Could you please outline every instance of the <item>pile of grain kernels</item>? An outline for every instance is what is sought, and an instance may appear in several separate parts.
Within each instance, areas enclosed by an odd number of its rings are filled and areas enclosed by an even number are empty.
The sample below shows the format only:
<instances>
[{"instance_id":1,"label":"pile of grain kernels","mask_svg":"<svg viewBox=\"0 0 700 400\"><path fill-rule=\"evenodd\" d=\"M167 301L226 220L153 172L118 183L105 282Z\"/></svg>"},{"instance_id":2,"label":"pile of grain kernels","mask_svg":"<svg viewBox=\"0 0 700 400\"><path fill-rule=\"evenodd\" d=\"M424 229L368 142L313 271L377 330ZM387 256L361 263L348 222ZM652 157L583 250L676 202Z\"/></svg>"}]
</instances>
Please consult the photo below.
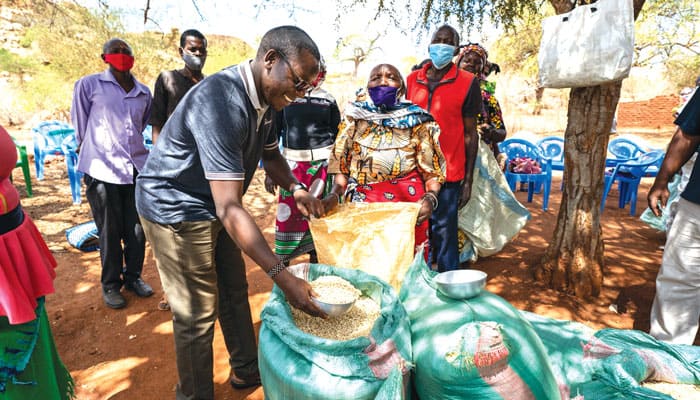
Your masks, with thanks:
<instances>
[{"instance_id":1,"label":"pile of grain kernels","mask_svg":"<svg viewBox=\"0 0 700 400\"><path fill-rule=\"evenodd\" d=\"M668 395L677 400L696 400L700 399L700 385L684 384L675 384L659 382L643 382L642 386Z\"/></svg>"},{"instance_id":2,"label":"pile of grain kernels","mask_svg":"<svg viewBox=\"0 0 700 400\"><path fill-rule=\"evenodd\" d=\"M361 294L361 292L357 289L348 281L340 277L331 275L322 276L309 283L318 295L317 299L322 302L329 304L346 304L351 303L358 299Z\"/></svg>"},{"instance_id":3,"label":"pile of grain kernels","mask_svg":"<svg viewBox=\"0 0 700 400\"><path fill-rule=\"evenodd\" d=\"M313 317L295 308L291 308L294 321L298 328L304 332L312 335L328 339L343 341L354 339L360 337L369 335L376 319L380 314L380 308L378 304L370 298L362 296L358 299L350 310L344 314L338 317L331 317L327 319Z\"/></svg>"},{"instance_id":4,"label":"pile of grain kernels","mask_svg":"<svg viewBox=\"0 0 700 400\"><path fill-rule=\"evenodd\" d=\"M343 315L326 319L314 317L292 307L291 309L293 319L298 328L304 332L312 335L332 340L345 341L369 335L374 323L381 313L380 307L375 301L368 297L363 296L358 298L353 306ZM352 289L353 298L362 294L351 283L341 278L333 276L323 276L312 282L311 285L324 302L335 299L337 294L325 294L325 286L340 287L344 290Z\"/></svg>"}]
</instances>

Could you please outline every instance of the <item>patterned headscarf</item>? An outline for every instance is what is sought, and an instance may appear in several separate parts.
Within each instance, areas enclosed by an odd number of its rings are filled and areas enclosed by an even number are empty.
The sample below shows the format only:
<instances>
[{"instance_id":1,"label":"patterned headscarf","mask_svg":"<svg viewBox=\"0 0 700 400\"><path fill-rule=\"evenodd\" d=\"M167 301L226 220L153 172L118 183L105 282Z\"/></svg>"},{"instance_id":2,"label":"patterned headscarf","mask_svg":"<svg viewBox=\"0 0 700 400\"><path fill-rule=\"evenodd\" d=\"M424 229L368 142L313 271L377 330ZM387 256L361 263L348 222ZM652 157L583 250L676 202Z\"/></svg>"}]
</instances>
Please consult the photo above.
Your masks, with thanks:
<instances>
[{"instance_id":1,"label":"patterned headscarf","mask_svg":"<svg viewBox=\"0 0 700 400\"><path fill-rule=\"evenodd\" d=\"M484 47L477 43L470 43L460 46L459 52L455 61L455 64L459 65L459 63L465 55L472 52L477 54L482 60L482 64L485 68L488 62L488 52ZM486 77L485 76L479 77L483 79Z\"/></svg>"}]
</instances>

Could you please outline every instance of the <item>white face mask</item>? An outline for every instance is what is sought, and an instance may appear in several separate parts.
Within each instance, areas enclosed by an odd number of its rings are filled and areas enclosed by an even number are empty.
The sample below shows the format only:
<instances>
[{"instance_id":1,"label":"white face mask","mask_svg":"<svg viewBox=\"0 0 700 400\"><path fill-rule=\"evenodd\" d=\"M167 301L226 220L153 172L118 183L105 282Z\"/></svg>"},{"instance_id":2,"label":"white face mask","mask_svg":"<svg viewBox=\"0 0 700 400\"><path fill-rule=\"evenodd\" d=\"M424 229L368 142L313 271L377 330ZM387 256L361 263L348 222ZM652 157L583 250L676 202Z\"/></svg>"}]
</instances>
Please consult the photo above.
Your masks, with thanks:
<instances>
[{"instance_id":1,"label":"white face mask","mask_svg":"<svg viewBox=\"0 0 700 400\"><path fill-rule=\"evenodd\" d=\"M187 67L191 70L195 71L199 71L203 68L204 62L203 58L195 55L189 54L185 51L183 51L182 59Z\"/></svg>"}]
</instances>

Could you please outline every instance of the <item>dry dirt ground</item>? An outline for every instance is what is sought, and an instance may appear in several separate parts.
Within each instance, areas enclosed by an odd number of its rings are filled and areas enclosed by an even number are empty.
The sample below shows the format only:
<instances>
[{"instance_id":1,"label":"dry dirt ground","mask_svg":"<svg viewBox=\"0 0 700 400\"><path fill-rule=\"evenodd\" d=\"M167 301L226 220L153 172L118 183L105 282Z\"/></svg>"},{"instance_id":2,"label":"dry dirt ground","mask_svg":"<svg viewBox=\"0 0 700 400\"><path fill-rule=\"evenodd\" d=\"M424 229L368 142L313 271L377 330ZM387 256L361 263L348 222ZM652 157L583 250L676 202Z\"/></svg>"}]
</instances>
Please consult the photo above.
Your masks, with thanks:
<instances>
[{"instance_id":1,"label":"dry dirt ground","mask_svg":"<svg viewBox=\"0 0 700 400\"><path fill-rule=\"evenodd\" d=\"M14 180L21 193L23 205L35 221L58 261L56 293L47 297L47 307L59 353L75 379L78 399L173 399L177 377L175 365L170 312L158 311L156 306L162 292L151 251L148 247L143 277L156 289L156 296L142 299L127 291L128 306L121 310L107 309L102 302L99 283L100 273L98 252L83 253L71 247L65 240L65 229L91 219L90 211L86 201L79 205L72 205L65 165L61 157L47 163L44 181L33 180L34 196L27 199L20 169L14 169ZM518 192L517 196L531 211L532 217L519 236L498 255L479 260L475 267L488 272L487 289L503 297L518 308L555 318L579 321L592 327L648 330L648 315L655 291L654 282L661 259L664 234L654 230L629 214L629 208L617 209L617 190L612 191L602 218L605 244L605 281L600 297L589 302L554 291L533 280L528 268L540 260L551 238L561 198L559 188L560 176L555 176L549 211L541 211L541 196L536 195L533 203L525 203L526 193ZM246 198L247 207L271 244L274 233L275 198L263 191L262 174L257 174ZM215 339L215 366L216 400L263 399L262 388L233 391L226 381L228 375L227 354L218 328ZM257 329L260 325L259 314L269 295L272 283L255 264L248 259L249 296ZM665 147L672 132L658 132L642 135L658 147ZM641 184L637 215L643 210L647 190L652 182L647 180Z\"/></svg>"}]
</instances>

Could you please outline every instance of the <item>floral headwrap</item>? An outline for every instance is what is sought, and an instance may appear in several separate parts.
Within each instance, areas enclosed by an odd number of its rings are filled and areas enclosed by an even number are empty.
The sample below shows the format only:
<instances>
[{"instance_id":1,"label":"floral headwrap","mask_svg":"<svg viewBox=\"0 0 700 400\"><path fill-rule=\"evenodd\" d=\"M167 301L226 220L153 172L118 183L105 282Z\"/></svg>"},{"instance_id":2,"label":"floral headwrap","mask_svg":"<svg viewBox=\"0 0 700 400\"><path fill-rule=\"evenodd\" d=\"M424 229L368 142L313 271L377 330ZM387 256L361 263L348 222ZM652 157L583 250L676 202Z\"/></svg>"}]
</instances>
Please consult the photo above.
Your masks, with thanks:
<instances>
[{"instance_id":1,"label":"floral headwrap","mask_svg":"<svg viewBox=\"0 0 700 400\"><path fill-rule=\"evenodd\" d=\"M473 52L480 56L482 60L482 64L485 68L488 62L488 53L486 49L477 43L468 43L468 44L460 46L460 49L455 61L455 64L459 65L460 60L467 54ZM486 77L485 76L479 77L483 79Z\"/></svg>"}]
</instances>

